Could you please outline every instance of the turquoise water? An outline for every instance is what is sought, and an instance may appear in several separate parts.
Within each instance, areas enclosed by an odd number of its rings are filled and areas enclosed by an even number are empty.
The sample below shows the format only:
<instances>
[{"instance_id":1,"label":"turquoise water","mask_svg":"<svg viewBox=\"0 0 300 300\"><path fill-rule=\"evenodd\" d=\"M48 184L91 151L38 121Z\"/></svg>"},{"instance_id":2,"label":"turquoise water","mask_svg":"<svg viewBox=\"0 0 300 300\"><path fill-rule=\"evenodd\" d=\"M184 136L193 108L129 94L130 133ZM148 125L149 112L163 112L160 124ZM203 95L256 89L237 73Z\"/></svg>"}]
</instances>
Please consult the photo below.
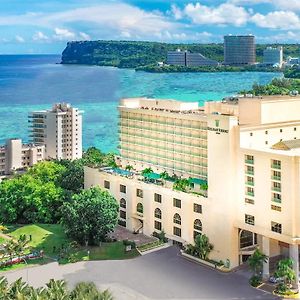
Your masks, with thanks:
<instances>
[{"instance_id":1,"label":"turquoise water","mask_svg":"<svg viewBox=\"0 0 300 300\"><path fill-rule=\"evenodd\" d=\"M56 64L61 60L59 56L32 56L0 56L0 143L4 143L7 138L16 137L21 137L24 141L28 140L27 133L28 129L27 116L29 111L49 108L53 103L61 101L69 102L75 106L85 111L83 122L83 141L84 147L95 146L105 151L117 151L118 140L117 125L117 107L120 97L130 97L141 96L176 99L186 101L198 101L202 103L207 100L219 100L226 96L232 95L243 89L250 89L254 81L264 85L276 76L281 76L280 73L187 73L157 74L138 72L131 70L107 67L67 65Z\"/></svg>"}]
</instances>

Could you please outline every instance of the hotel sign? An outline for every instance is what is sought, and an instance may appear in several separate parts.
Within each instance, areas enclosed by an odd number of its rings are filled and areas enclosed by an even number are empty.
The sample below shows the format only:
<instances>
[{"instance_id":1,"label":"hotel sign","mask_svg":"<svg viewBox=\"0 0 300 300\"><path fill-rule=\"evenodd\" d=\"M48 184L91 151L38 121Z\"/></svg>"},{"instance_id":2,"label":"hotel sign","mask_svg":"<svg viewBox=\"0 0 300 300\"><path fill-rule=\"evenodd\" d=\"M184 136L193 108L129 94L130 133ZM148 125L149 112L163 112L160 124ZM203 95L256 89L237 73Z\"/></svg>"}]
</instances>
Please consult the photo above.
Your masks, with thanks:
<instances>
[{"instance_id":1,"label":"hotel sign","mask_svg":"<svg viewBox=\"0 0 300 300\"><path fill-rule=\"evenodd\" d=\"M220 121L219 120L215 120L215 127L207 127L207 130L216 132L217 133L227 133L230 131L228 130L227 130L219 128Z\"/></svg>"}]
</instances>

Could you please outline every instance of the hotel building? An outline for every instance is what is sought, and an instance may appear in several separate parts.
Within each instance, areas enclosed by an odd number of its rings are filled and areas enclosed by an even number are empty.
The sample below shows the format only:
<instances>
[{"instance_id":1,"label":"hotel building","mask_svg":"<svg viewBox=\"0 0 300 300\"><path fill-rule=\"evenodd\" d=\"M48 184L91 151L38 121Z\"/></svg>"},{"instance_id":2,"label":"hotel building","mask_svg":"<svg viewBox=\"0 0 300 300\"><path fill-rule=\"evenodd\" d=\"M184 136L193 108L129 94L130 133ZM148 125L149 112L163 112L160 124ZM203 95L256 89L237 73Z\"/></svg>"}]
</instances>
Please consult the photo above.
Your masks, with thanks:
<instances>
[{"instance_id":1,"label":"hotel building","mask_svg":"<svg viewBox=\"0 0 300 300\"><path fill-rule=\"evenodd\" d=\"M236 66L251 65L256 63L256 56L255 37L252 35L228 35L224 37L224 64L227 65Z\"/></svg>"},{"instance_id":2,"label":"hotel building","mask_svg":"<svg viewBox=\"0 0 300 300\"><path fill-rule=\"evenodd\" d=\"M282 48L281 46L276 48L268 47L266 48L263 53L263 64L266 65L273 66L275 65L281 68L283 63L283 46Z\"/></svg>"},{"instance_id":3,"label":"hotel building","mask_svg":"<svg viewBox=\"0 0 300 300\"><path fill-rule=\"evenodd\" d=\"M207 235L214 247L209 257L217 261L222 260L229 269L239 266L251 255L257 246L269 257L271 262L282 256L288 256L293 259L298 281L300 229L300 97L282 96L266 96L268 97L234 98L218 102L206 102L202 108L196 103L139 98L121 100L119 108L120 116L120 150L119 169L85 167L85 187L98 186L108 190L120 203L120 224L134 231L140 231L147 235L164 230L171 242L184 244L193 243L195 235L203 233ZM162 171L188 179L190 186L185 192L175 190L172 180L160 178ZM149 178L142 177L140 171L150 166L154 172ZM269 261L264 266L263 274L267 277L269 273Z\"/></svg>"},{"instance_id":4,"label":"hotel building","mask_svg":"<svg viewBox=\"0 0 300 300\"><path fill-rule=\"evenodd\" d=\"M30 134L31 142L37 145L45 145L46 153L46 158L65 159L71 159L69 160L77 159L82 157L82 112L68 104L64 103L58 103L60 104L55 104L51 110L34 111L30 113L28 117L29 119Z\"/></svg>"},{"instance_id":5,"label":"hotel building","mask_svg":"<svg viewBox=\"0 0 300 300\"><path fill-rule=\"evenodd\" d=\"M22 139L9 139L4 146L0 146L0 176L3 176L11 174L16 171L25 169L32 166L40 161L44 160L45 154L45 148L42 144L41 146L32 144L22 144Z\"/></svg>"}]
</instances>

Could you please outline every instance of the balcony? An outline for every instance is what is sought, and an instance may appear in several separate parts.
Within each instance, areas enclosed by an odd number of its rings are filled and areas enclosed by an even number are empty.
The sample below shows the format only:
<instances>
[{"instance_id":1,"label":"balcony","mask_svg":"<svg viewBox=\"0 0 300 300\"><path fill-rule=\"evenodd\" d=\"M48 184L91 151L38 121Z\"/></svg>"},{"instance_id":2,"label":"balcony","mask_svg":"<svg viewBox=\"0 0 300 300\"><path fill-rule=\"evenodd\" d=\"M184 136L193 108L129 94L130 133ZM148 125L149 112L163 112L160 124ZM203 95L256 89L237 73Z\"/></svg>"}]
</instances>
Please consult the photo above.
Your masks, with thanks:
<instances>
[{"instance_id":1,"label":"balcony","mask_svg":"<svg viewBox=\"0 0 300 300\"><path fill-rule=\"evenodd\" d=\"M272 198L271 200L272 202L281 203L281 199L276 198Z\"/></svg>"},{"instance_id":2,"label":"balcony","mask_svg":"<svg viewBox=\"0 0 300 300\"><path fill-rule=\"evenodd\" d=\"M250 186L254 186L254 182L248 181L246 181L245 184Z\"/></svg>"},{"instance_id":3,"label":"balcony","mask_svg":"<svg viewBox=\"0 0 300 300\"><path fill-rule=\"evenodd\" d=\"M281 165L275 164L273 164L272 163L271 168L280 170L281 169Z\"/></svg>"},{"instance_id":4,"label":"balcony","mask_svg":"<svg viewBox=\"0 0 300 300\"><path fill-rule=\"evenodd\" d=\"M254 192L246 192L246 195L249 196L254 197Z\"/></svg>"},{"instance_id":5,"label":"balcony","mask_svg":"<svg viewBox=\"0 0 300 300\"><path fill-rule=\"evenodd\" d=\"M274 180L281 181L281 176L271 176L271 179Z\"/></svg>"},{"instance_id":6,"label":"balcony","mask_svg":"<svg viewBox=\"0 0 300 300\"><path fill-rule=\"evenodd\" d=\"M281 188L279 187L272 187L272 191L279 192L281 192Z\"/></svg>"},{"instance_id":7,"label":"balcony","mask_svg":"<svg viewBox=\"0 0 300 300\"><path fill-rule=\"evenodd\" d=\"M253 165L254 164L254 160L245 159L245 163L248 164L252 164Z\"/></svg>"},{"instance_id":8,"label":"balcony","mask_svg":"<svg viewBox=\"0 0 300 300\"><path fill-rule=\"evenodd\" d=\"M248 175L254 175L254 171L247 170L244 172Z\"/></svg>"}]
</instances>

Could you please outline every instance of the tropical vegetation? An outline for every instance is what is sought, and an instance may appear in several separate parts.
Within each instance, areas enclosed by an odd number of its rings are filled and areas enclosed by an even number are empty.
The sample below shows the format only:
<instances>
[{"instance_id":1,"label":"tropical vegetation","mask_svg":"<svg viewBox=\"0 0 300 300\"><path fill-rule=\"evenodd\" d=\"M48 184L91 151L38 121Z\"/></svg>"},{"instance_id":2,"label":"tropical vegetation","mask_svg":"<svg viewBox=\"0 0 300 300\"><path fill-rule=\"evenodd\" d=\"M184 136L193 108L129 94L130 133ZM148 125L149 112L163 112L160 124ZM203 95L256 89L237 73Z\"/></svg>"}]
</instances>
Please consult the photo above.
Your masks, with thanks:
<instances>
[{"instance_id":1,"label":"tropical vegetation","mask_svg":"<svg viewBox=\"0 0 300 300\"><path fill-rule=\"evenodd\" d=\"M211 244L208 237L204 234L197 234L194 241L194 245L190 244L188 246L187 244L186 253L194 256L204 260L208 260L210 252L213 250L213 244Z\"/></svg>"},{"instance_id":2,"label":"tropical vegetation","mask_svg":"<svg viewBox=\"0 0 300 300\"><path fill-rule=\"evenodd\" d=\"M108 233L112 232L117 224L118 218L119 205L113 196L112 196L106 191L102 191L99 187L94 187L88 190L84 190L80 193L73 196L72 198L73 202L66 202L62 207L62 223L66 231L67 235L82 245L94 245L98 244L106 239Z\"/></svg>"},{"instance_id":3,"label":"tropical vegetation","mask_svg":"<svg viewBox=\"0 0 300 300\"><path fill-rule=\"evenodd\" d=\"M39 288L34 288L21 280L23 279L21 278L10 284L5 277L0 277L0 300L67 300L112 300L114 299L111 293L107 290L103 291L99 291L94 283L88 282L87 283L83 282L77 284L74 289L70 290L68 289L65 281L52 279L47 283L45 287Z\"/></svg>"},{"instance_id":4,"label":"tropical vegetation","mask_svg":"<svg viewBox=\"0 0 300 300\"><path fill-rule=\"evenodd\" d=\"M281 282L277 285L276 290L277 293L284 294L289 294L291 287L292 282L294 281L296 277L295 272L293 269L293 260L289 258L287 258L279 261L275 272L275 277L281 280Z\"/></svg>"},{"instance_id":5,"label":"tropical vegetation","mask_svg":"<svg viewBox=\"0 0 300 300\"><path fill-rule=\"evenodd\" d=\"M254 252L248 259L248 264L250 269L253 273L252 277L250 279L250 284L255 287L262 283L262 275L263 263L266 263L268 260L269 259L267 255L266 255L257 248Z\"/></svg>"}]
</instances>

